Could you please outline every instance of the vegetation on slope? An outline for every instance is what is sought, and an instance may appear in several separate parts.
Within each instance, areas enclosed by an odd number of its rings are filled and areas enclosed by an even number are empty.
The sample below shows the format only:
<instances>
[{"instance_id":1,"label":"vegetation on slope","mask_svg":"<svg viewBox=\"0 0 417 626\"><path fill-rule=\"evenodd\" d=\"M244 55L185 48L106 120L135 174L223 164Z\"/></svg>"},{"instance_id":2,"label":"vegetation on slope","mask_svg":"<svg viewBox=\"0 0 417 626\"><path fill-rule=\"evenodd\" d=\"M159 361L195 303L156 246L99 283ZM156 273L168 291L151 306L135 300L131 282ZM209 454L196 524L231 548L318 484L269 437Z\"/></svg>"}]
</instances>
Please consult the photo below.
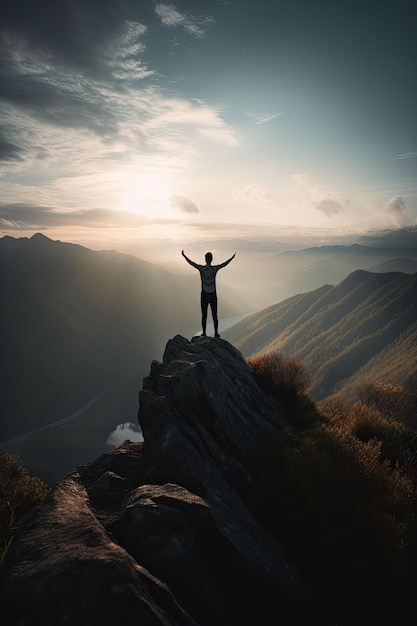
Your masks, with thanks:
<instances>
[{"instance_id":1,"label":"vegetation on slope","mask_svg":"<svg viewBox=\"0 0 417 626\"><path fill-rule=\"evenodd\" d=\"M313 395L316 400L322 400L330 395L343 394L346 400L353 395L354 390L361 381L379 379L387 383L400 384L412 389L417 383L417 274L409 275L398 273L377 274L361 271L356 271L335 287L327 285L317 290L296 296L251 316L224 333L224 337L231 342L247 357L259 352L282 352L304 362L314 375Z\"/></svg>"},{"instance_id":2,"label":"vegetation on slope","mask_svg":"<svg viewBox=\"0 0 417 626\"><path fill-rule=\"evenodd\" d=\"M6 554L12 540L13 534L19 522L25 514L47 495L50 489L43 481L36 477L30 475L26 468L19 464L17 457L5 451L0 450L0 565Z\"/></svg>"},{"instance_id":3,"label":"vegetation on slope","mask_svg":"<svg viewBox=\"0 0 417 626\"><path fill-rule=\"evenodd\" d=\"M351 623L384 626L399 622L403 626L417 622L417 608L414 599L414 590L417 583L417 440L416 430L417 395L400 386L379 382L363 384L357 391L361 399L349 408L340 401L329 400L319 405L310 398L311 377L306 365L294 358L285 358L281 352L254 356L247 361L255 379L263 391L277 402L277 411L286 417L289 426L272 440L266 452L270 472L259 501L253 504L253 511L259 521L289 552L301 571L349 617ZM31 477L12 455L0 451L0 499L1 507L0 560L5 555L15 527L20 518L48 493L48 487L39 479Z\"/></svg>"},{"instance_id":4,"label":"vegetation on slope","mask_svg":"<svg viewBox=\"0 0 417 626\"><path fill-rule=\"evenodd\" d=\"M268 452L273 470L269 481L268 494L259 505L261 521L267 528L289 551L302 571L320 588L357 624L388 626L394 623L406 624L417 623L417 610L414 595L417 579L417 438L415 427L417 396L403 388L378 382L364 386L360 391L362 399L349 408L341 402L329 401L319 406L305 395L305 367L302 363L298 373L295 360L267 354L249 359L248 363L260 387L280 403L291 426L273 441Z\"/></svg>"}]
</instances>

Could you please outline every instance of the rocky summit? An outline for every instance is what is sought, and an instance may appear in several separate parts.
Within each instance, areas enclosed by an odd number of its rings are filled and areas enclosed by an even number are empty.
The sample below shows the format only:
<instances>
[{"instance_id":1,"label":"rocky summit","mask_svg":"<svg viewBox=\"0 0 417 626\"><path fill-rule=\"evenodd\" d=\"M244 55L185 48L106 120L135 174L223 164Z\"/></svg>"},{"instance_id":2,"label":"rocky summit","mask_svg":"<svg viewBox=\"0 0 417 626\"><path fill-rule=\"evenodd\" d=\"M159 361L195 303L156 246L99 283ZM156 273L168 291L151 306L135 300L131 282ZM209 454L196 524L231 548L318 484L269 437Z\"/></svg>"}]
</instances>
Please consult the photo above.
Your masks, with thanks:
<instances>
[{"instance_id":1,"label":"rocky summit","mask_svg":"<svg viewBox=\"0 0 417 626\"><path fill-rule=\"evenodd\" d=\"M154 361L139 396L139 420L145 443L126 442L93 462L77 468L53 489L49 496L27 516L14 539L2 570L2 625L7 626L115 626L191 625L242 626L270 624L283 626L343 624L298 570L279 543L263 528L256 515L257 505L268 492L268 463L265 450L269 442L286 426L278 405L261 392L240 352L225 340L195 337L190 341L178 335L167 343L162 363Z\"/></svg>"}]
</instances>

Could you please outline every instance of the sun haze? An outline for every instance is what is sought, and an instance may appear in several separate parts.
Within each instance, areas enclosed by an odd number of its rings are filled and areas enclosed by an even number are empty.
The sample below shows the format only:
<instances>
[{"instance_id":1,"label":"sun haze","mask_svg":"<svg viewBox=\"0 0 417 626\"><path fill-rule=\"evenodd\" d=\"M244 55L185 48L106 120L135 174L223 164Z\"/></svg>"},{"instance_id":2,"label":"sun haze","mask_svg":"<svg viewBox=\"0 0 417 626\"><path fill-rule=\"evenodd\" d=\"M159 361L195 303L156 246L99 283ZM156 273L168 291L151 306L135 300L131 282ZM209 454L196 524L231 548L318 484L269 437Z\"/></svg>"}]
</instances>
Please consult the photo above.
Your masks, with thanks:
<instances>
[{"instance_id":1,"label":"sun haze","mask_svg":"<svg viewBox=\"0 0 417 626\"><path fill-rule=\"evenodd\" d=\"M2 235L25 236L44 230L51 238L105 246L142 251L170 240L178 245L200 239L255 238L309 238L313 232L316 241L340 240L373 230L412 227L417 224L417 133L414 114L417 109L416 64L417 56L413 6L408 1L331 3L327 1L290 3L273 0L200 2L181 0L172 4L130 0L99 3L85 0L82 11L70 0L54 4L43 0L4 4L0 14L1 79L0 158L2 162L1 176L0 225Z\"/></svg>"}]
</instances>

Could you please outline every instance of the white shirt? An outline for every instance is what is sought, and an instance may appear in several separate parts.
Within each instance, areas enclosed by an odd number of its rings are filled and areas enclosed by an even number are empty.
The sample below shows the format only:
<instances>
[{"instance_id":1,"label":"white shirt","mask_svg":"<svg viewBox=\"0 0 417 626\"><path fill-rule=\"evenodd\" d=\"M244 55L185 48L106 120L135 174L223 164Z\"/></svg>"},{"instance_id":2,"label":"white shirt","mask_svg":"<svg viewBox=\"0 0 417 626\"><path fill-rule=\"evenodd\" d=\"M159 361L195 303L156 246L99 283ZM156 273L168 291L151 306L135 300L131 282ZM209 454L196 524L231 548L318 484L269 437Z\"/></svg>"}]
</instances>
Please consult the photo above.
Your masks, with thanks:
<instances>
[{"instance_id":1,"label":"white shirt","mask_svg":"<svg viewBox=\"0 0 417 626\"><path fill-rule=\"evenodd\" d=\"M221 264L217 265L205 264L207 265L200 265L192 261L184 255L185 258L189 264L196 268L200 272L201 282L201 288L203 292L210 293L216 293L216 283L215 281L218 270L226 266L231 261L233 257L225 262Z\"/></svg>"}]
</instances>

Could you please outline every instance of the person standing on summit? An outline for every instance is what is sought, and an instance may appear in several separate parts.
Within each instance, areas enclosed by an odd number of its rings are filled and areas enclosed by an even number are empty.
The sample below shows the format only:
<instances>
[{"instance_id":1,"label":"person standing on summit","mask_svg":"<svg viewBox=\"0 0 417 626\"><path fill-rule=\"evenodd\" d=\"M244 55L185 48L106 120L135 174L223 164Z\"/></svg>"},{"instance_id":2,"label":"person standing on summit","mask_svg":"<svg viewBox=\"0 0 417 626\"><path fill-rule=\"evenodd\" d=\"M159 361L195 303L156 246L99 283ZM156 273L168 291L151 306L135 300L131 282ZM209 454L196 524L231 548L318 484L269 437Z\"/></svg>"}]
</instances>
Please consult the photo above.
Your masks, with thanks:
<instances>
[{"instance_id":1,"label":"person standing on summit","mask_svg":"<svg viewBox=\"0 0 417 626\"><path fill-rule=\"evenodd\" d=\"M206 336L206 327L208 306L210 303L215 333L215 337L220 337L218 330L217 304L216 283L216 275L219 270L229 264L234 258L236 253L224 263L217 265L212 265L213 256L211 252L207 252L205 256L206 265L199 265L188 258L182 249L182 255L188 263L194 267L200 272L201 282L201 301L202 323L202 336Z\"/></svg>"}]
</instances>

